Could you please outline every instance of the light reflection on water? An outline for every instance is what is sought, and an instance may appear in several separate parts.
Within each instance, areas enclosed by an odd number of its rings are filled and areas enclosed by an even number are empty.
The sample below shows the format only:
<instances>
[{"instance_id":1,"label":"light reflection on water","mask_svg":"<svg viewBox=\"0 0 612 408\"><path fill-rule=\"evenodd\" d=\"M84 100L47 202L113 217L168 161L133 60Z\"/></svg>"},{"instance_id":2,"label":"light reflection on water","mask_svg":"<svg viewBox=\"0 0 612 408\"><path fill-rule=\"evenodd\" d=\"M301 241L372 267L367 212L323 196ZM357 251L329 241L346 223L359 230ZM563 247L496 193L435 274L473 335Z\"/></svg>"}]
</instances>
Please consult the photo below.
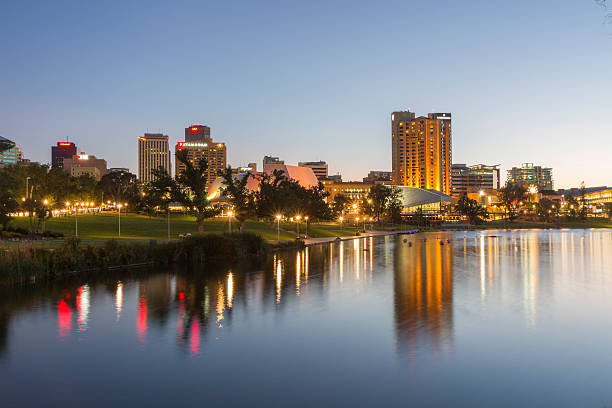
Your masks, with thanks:
<instances>
[{"instance_id":1,"label":"light reflection on water","mask_svg":"<svg viewBox=\"0 0 612 408\"><path fill-rule=\"evenodd\" d=\"M398 405L413 404L514 406L518 405L601 406L611 402L612 357L607 350L612 338L609 294L612 290L612 233L603 230L577 231L498 231L419 234L399 237L364 238L273 255L268 263L249 271L237 268L223 272L159 272L93 279L82 282L5 290L0 311L0 387L9 402L31 405L66 403L72 397L88 398L96 386L92 378L108 371L104 385L121 388L125 401L112 394L100 395L91 405L138 404L141 388L149 389L144 401L166 402L206 402L239 405L271 402L259 390L274 382L278 401L295 405ZM242 391L229 395L218 391L229 383ZM79 374L62 368L67 361L80 367ZM303 386L311 391L296 402L295 398ZM40 387L41 393L26 393L27 387ZM597 377L585 383L585 372L593 373ZM60 373L61 382L49 375L51 371ZM182 390L178 397L168 398L172 391Z\"/></svg>"}]
</instances>

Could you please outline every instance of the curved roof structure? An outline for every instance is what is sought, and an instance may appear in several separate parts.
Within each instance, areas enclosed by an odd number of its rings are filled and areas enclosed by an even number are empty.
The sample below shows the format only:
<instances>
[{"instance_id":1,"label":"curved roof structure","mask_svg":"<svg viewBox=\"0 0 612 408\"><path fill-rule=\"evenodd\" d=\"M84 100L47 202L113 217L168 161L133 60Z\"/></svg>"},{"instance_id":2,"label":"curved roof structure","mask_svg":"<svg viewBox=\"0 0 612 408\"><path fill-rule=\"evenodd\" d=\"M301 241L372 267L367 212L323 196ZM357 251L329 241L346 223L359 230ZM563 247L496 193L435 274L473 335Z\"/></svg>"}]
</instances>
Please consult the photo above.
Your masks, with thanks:
<instances>
[{"instance_id":1,"label":"curved roof structure","mask_svg":"<svg viewBox=\"0 0 612 408\"><path fill-rule=\"evenodd\" d=\"M391 186L400 190L400 197L403 207L413 207L438 203L452 203L452 197L435 190L404 186Z\"/></svg>"},{"instance_id":2,"label":"curved roof structure","mask_svg":"<svg viewBox=\"0 0 612 408\"><path fill-rule=\"evenodd\" d=\"M298 182L302 187L309 188L317 186L319 182L311 168L280 164L265 164L264 166L263 173L270 174L275 170L280 170L290 179ZM224 182L222 177L217 177L208 189L208 199L213 201L218 200L223 197ZM248 177L246 188L252 191L257 191L259 188L259 179L256 177ZM250 174L258 175L259 173L242 173L234 175L234 179L239 180Z\"/></svg>"}]
</instances>

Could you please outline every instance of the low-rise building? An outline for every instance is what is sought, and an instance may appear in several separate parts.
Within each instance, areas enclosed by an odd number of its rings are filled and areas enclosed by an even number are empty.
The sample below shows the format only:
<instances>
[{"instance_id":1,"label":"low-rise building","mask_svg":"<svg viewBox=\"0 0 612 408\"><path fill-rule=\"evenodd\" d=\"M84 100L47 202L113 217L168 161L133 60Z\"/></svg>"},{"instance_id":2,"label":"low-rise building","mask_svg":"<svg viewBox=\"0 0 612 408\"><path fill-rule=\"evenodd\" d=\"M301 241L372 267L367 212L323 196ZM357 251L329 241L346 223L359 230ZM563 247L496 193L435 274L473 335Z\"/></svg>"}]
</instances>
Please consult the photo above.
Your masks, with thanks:
<instances>
[{"instance_id":1,"label":"low-rise building","mask_svg":"<svg viewBox=\"0 0 612 408\"><path fill-rule=\"evenodd\" d=\"M363 182L366 183L384 182L388 182L390 183L392 179L392 172L390 171L369 171L368 176L363 178Z\"/></svg>"},{"instance_id":2,"label":"low-rise building","mask_svg":"<svg viewBox=\"0 0 612 408\"><path fill-rule=\"evenodd\" d=\"M328 179L326 180L321 180L325 190L329 195L327 199L328 203L330 203L334 201L336 195L341 194L346 195L350 200L358 201L366 198L370 190L374 185L374 183L367 183L355 181L343 182L337 183Z\"/></svg>"},{"instance_id":3,"label":"low-rise building","mask_svg":"<svg viewBox=\"0 0 612 408\"><path fill-rule=\"evenodd\" d=\"M500 172L499 165L488 165L480 164L469 166L465 164L453 164L451 170L451 196L458 199L462 194L477 193L483 190L496 190L500 188Z\"/></svg>"},{"instance_id":4,"label":"low-rise building","mask_svg":"<svg viewBox=\"0 0 612 408\"><path fill-rule=\"evenodd\" d=\"M327 178L328 174L328 164L324 161L318 161L314 162L299 162L298 165L300 167L308 167L312 169L317 179L321 180Z\"/></svg>"},{"instance_id":5,"label":"low-rise building","mask_svg":"<svg viewBox=\"0 0 612 408\"><path fill-rule=\"evenodd\" d=\"M19 163L23 160L23 153L21 147L14 142L1 136L0 137L0 145L3 147L0 150L0 167L12 165Z\"/></svg>"},{"instance_id":6,"label":"low-rise building","mask_svg":"<svg viewBox=\"0 0 612 408\"><path fill-rule=\"evenodd\" d=\"M106 160L97 158L96 156L80 153L80 154L63 160L63 170L75 177L78 177L82 175L89 175L99 181L108 172Z\"/></svg>"},{"instance_id":7,"label":"low-rise building","mask_svg":"<svg viewBox=\"0 0 612 408\"><path fill-rule=\"evenodd\" d=\"M509 182L531 187L533 185L537 187L539 191L546 190L553 190L553 183L552 168L547 168L539 166L536 166L532 163L524 163L521 168L515 167L507 171L507 181Z\"/></svg>"}]
</instances>

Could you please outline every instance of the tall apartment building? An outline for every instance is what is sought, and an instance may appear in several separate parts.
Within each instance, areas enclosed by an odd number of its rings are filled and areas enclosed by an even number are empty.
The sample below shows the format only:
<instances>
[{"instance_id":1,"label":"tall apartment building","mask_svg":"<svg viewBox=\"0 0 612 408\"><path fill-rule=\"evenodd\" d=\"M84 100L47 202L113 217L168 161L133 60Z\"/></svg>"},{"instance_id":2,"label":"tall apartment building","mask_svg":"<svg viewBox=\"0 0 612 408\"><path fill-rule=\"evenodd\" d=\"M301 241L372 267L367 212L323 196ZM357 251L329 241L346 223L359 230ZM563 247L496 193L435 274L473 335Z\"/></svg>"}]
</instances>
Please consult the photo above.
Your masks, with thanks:
<instances>
[{"instance_id":1,"label":"tall apartment building","mask_svg":"<svg viewBox=\"0 0 612 408\"><path fill-rule=\"evenodd\" d=\"M534 166L533 163L524 163L521 168L515 167L507 171L507 181L527 186L533 185L537 186L539 191L549 190L553 190L553 185L552 168L546 168L539 166Z\"/></svg>"},{"instance_id":2,"label":"tall apartment building","mask_svg":"<svg viewBox=\"0 0 612 408\"><path fill-rule=\"evenodd\" d=\"M300 167L308 167L312 169L314 173L318 180L326 179L328 175L328 164L324 161L318 161L316 162L299 162L298 165Z\"/></svg>"},{"instance_id":3,"label":"tall apartment building","mask_svg":"<svg viewBox=\"0 0 612 408\"><path fill-rule=\"evenodd\" d=\"M160 167L164 168L168 174L171 174L171 158L169 146L169 138L167 135L159 134L146 133L138 139L138 179L143 183L148 183L155 180L154 171Z\"/></svg>"},{"instance_id":4,"label":"tall apartment building","mask_svg":"<svg viewBox=\"0 0 612 408\"><path fill-rule=\"evenodd\" d=\"M63 160L71 158L77 154L77 148L75 144L71 142L65 141L67 142L57 142L57 145L51 147L51 163L52 167L63 168Z\"/></svg>"},{"instance_id":5,"label":"tall apartment building","mask_svg":"<svg viewBox=\"0 0 612 408\"><path fill-rule=\"evenodd\" d=\"M214 142L210 134L210 128L202 125L193 125L185 129L185 142L178 142L175 149L175 153L182 151L187 151L187 157L190 162L195 165L203 158L207 160L208 166L207 173L207 187L211 185L223 170L224 171L227 165L227 152L225 143ZM175 158L175 171L177 176L185 169L185 165Z\"/></svg>"},{"instance_id":6,"label":"tall apartment building","mask_svg":"<svg viewBox=\"0 0 612 408\"><path fill-rule=\"evenodd\" d=\"M477 192L483 190L496 190L500 188L500 172L499 165L487 165L481 164L470 166L463 164L453 164L451 171L451 195L456 198L464 194Z\"/></svg>"},{"instance_id":7,"label":"tall apartment building","mask_svg":"<svg viewBox=\"0 0 612 408\"><path fill-rule=\"evenodd\" d=\"M397 185L431 189L450 195L451 189L452 140L451 135L451 113L429 113L427 117L418 117L412 112L406 111L404 112L393 112L391 116L392 126L392 174L393 184Z\"/></svg>"}]
</instances>

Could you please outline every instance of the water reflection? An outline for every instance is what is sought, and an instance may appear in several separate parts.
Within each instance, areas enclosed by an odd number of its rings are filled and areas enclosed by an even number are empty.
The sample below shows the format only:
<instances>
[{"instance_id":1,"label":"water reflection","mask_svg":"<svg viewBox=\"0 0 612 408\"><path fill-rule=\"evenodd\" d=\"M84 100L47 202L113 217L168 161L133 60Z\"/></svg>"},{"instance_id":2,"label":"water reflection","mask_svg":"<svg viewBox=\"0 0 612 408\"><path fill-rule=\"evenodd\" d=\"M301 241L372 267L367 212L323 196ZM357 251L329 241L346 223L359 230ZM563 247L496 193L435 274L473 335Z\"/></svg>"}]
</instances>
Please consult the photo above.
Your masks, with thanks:
<instances>
[{"instance_id":1,"label":"water reflection","mask_svg":"<svg viewBox=\"0 0 612 408\"><path fill-rule=\"evenodd\" d=\"M405 241L400 241L395 245L394 262L394 294L396 334L396 341L400 352L414 353L417 349L425 346L437 351L441 349L449 350L452 342L453 324L453 261L451 251L451 245L437 239L422 240L416 237Z\"/></svg>"},{"instance_id":2,"label":"water reflection","mask_svg":"<svg viewBox=\"0 0 612 408\"><path fill-rule=\"evenodd\" d=\"M612 240L608 232L544 231L517 231L509 232L442 233L400 237L366 238L274 254L268 262L251 269L237 268L225 271L168 271L95 279L69 284L58 282L29 288L6 290L0 310L0 353L11 347L11 323L16 317L39 313L53 323L53 336L63 341L102 325L116 336L125 336L123 329L143 351L161 338L170 338L177 349L194 358L205 355L210 344L229 335L235 325L242 328L249 325L249 321L271 315L277 317L297 315L300 308L317 311L319 323L308 322L316 332L318 325L341 325L342 321L326 321L326 314L340 311L347 322L362 314L359 324L367 325L375 321L379 329L391 333L394 355L415 357L422 353L454 352L457 308L479 307L478 314L493 310L516 309L525 326L536 328L542 319L542 309L556 297L572 292L575 287L567 283L578 281L585 287L594 282L604 287L612 284L607 275L593 274L593 270L605 270L611 261L609 250ZM371 297L360 304L361 294ZM104 319L105 312L110 315L110 323Z\"/></svg>"}]
</instances>

